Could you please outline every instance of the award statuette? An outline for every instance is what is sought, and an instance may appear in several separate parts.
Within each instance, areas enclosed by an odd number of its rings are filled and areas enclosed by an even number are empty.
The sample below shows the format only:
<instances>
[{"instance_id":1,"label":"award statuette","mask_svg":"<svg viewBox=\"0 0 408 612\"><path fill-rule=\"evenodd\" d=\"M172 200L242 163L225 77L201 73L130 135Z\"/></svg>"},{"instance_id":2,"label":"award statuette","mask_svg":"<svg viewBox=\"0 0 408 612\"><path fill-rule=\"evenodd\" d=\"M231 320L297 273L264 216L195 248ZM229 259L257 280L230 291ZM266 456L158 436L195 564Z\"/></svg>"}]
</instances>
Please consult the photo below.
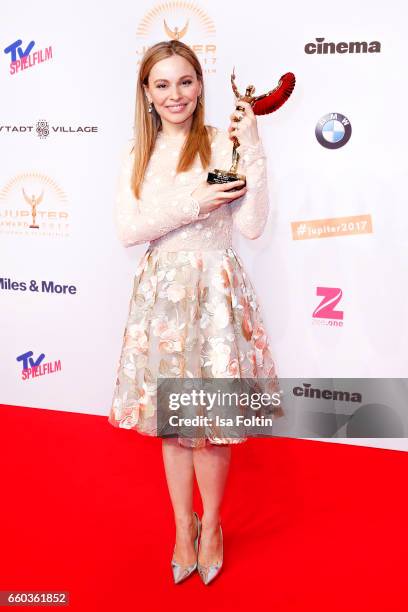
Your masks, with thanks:
<instances>
[{"instance_id":1,"label":"award statuette","mask_svg":"<svg viewBox=\"0 0 408 612\"><path fill-rule=\"evenodd\" d=\"M245 95L240 94L235 83L235 67L231 75L231 85L236 98L236 110L245 112L244 107L239 105L239 100L243 100L251 104L252 109L255 115L260 115L269 114L275 111L285 103L293 91L295 84L295 75L290 72L284 74L280 79L277 86L272 90L264 94L254 97L255 87L252 85L247 86ZM234 136L233 141L232 164L230 170L216 169L208 173L207 182L211 184L225 183L237 180L246 180L245 176L237 172L238 164L240 156L236 149L240 144L238 138ZM242 189L243 185L229 189L230 192ZM238 120L242 120L241 116Z\"/></svg>"},{"instance_id":2,"label":"award statuette","mask_svg":"<svg viewBox=\"0 0 408 612\"><path fill-rule=\"evenodd\" d=\"M44 191L42 191L41 195L37 198L33 195L32 194L31 198L27 195L24 189L25 188L22 188L23 196L27 203L31 208L32 220L32 224L29 225L29 228L32 228L39 229L39 225L35 223L36 219L37 210L37 205L39 205L40 204L42 200L44 195Z\"/></svg>"}]
</instances>

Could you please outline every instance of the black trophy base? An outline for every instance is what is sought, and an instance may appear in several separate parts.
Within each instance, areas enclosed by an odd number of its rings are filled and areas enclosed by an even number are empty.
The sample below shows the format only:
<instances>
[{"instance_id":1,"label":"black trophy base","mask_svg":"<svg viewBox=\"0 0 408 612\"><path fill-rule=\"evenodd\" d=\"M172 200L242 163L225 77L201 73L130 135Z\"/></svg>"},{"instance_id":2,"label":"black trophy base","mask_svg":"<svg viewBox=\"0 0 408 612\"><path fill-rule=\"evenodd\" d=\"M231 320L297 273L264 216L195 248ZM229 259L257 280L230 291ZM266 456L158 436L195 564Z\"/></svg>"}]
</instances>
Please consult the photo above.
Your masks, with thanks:
<instances>
[{"instance_id":1,"label":"black trophy base","mask_svg":"<svg viewBox=\"0 0 408 612\"><path fill-rule=\"evenodd\" d=\"M213 171L209 172L207 178L207 182L211 184L216 184L232 182L238 180L244 180L245 184L226 190L231 192L240 190L244 187L246 183L246 179L244 175L224 170L214 169Z\"/></svg>"}]
</instances>

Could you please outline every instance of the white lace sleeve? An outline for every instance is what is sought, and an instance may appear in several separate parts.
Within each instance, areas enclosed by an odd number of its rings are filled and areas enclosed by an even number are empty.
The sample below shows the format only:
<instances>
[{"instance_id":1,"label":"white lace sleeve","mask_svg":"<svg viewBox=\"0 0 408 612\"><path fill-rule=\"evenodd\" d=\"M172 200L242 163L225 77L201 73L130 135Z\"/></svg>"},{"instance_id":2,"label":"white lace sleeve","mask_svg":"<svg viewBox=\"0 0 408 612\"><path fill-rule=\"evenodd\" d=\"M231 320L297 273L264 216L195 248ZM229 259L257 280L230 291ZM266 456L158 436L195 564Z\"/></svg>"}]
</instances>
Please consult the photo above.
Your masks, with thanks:
<instances>
[{"instance_id":1,"label":"white lace sleeve","mask_svg":"<svg viewBox=\"0 0 408 612\"><path fill-rule=\"evenodd\" d=\"M143 211L141 211L140 204L142 200L136 198L131 188L131 176L133 164L133 158L131 152L131 146L127 145L123 154L114 209L114 220L118 237L122 244L127 247L153 240L183 225L188 224L197 219L206 218L210 213L200 214L199 203L189 195L175 193L173 198L164 198L159 207L147 203L143 200Z\"/></svg>"},{"instance_id":2,"label":"white lace sleeve","mask_svg":"<svg viewBox=\"0 0 408 612\"><path fill-rule=\"evenodd\" d=\"M240 154L240 158L238 167L238 171L246 176L247 188L246 194L233 203L232 210L233 223L244 236L250 239L257 239L263 232L267 221L269 210L269 200L267 180L267 162L265 153L262 142L259 140L256 145L246 146L240 145L237 150Z\"/></svg>"}]
</instances>

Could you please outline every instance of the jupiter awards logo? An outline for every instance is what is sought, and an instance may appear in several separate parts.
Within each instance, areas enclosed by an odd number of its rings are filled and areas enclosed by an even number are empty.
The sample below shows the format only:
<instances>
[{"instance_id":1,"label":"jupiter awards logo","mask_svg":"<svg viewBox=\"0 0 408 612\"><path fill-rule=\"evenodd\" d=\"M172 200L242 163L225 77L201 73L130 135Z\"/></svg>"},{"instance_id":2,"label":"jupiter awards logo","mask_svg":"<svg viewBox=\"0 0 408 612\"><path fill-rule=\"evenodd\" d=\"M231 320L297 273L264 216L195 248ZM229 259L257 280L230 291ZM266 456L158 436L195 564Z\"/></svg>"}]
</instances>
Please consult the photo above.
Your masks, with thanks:
<instances>
[{"instance_id":1,"label":"jupiter awards logo","mask_svg":"<svg viewBox=\"0 0 408 612\"><path fill-rule=\"evenodd\" d=\"M136 34L139 44L136 51L139 63L147 48L156 42L162 40L179 40L185 43L196 53L199 58L205 74L216 74L217 50L215 40L216 30L214 22L204 9L194 2L179 0L169 2L157 3L144 14L137 27Z\"/></svg>"}]
</instances>

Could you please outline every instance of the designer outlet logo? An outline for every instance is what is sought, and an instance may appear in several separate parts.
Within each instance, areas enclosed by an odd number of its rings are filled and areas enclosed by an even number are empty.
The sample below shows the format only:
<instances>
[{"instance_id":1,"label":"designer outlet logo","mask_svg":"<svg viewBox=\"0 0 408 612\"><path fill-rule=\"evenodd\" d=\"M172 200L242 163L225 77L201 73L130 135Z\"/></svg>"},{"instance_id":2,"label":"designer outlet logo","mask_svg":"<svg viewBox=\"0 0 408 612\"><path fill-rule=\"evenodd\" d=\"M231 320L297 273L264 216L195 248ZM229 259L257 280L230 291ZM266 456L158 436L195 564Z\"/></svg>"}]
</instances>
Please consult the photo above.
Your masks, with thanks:
<instances>
[{"instance_id":1,"label":"designer outlet logo","mask_svg":"<svg viewBox=\"0 0 408 612\"><path fill-rule=\"evenodd\" d=\"M83 134L98 133L98 127L94 125L50 125L46 119L39 119L34 126L34 124L8 124L0 125L0 135L12 134L15 135L25 135L27 134L34 135L42 139L48 138L50 134Z\"/></svg>"},{"instance_id":2,"label":"designer outlet logo","mask_svg":"<svg viewBox=\"0 0 408 612\"><path fill-rule=\"evenodd\" d=\"M324 147L330 149L336 149L345 145L350 140L352 129L348 118L340 113L328 113L319 120L315 128L315 135L319 143Z\"/></svg>"},{"instance_id":3,"label":"designer outlet logo","mask_svg":"<svg viewBox=\"0 0 408 612\"><path fill-rule=\"evenodd\" d=\"M141 20L137 28L136 35L141 41L140 47L136 50L140 59L148 47L156 41L165 39L180 40L191 47L198 56L206 74L214 74L216 70L216 49L215 38L216 30L214 22L202 8L193 2L178 0L171 2L157 3L149 10Z\"/></svg>"},{"instance_id":4,"label":"designer outlet logo","mask_svg":"<svg viewBox=\"0 0 408 612\"><path fill-rule=\"evenodd\" d=\"M36 125L36 133L39 138L44 139L48 137L49 135L49 125L47 121L45 120L39 120Z\"/></svg>"},{"instance_id":5,"label":"designer outlet logo","mask_svg":"<svg viewBox=\"0 0 408 612\"><path fill-rule=\"evenodd\" d=\"M343 310L335 310L335 308L338 304L342 296L342 291L340 288L326 287L316 287L316 296L323 296L323 298L315 309L312 315L313 324L341 327L343 326Z\"/></svg>"},{"instance_id":6,"label":"designer outlet logo","mask_svg":"<svg viewBox=\"0 0 408 612\"><path fill-rule=\"evenodd\" d=\"M21 375L21 379L25 381L27 380L31 380L36 377L54 373L62 370L61 360L48 361L44 362L45 356L43 352L35 358L33 351L26 351L26 352L16 357L16 361L22 366Z\"/></svg>"},{"instance_id":7,"label":"designer outlet logo","mask_svg":"<svg viewBox=\"0 0 408 612\"><path fill-rule=\"evenodd\" d=\"M10 67L9 71L10 75L14 75L28 68L34 67L52 59L53 54L52 45L44 49L34 50L35 45L35 41L31 41L24 47L22 39L18 39L9 45L4 50L4 52L8 58Z\"/></svg>"},{"instance_id":8,"label":"designer outlet logo","mask_svg":"<svg viewBox=\"0 0 408 612\"><path fill-rule=\"evenodd\" d=\"M0 234L22 235L58 237L68 237L70 232L70 215L67 204L67 196L55 180L48 176L38 172L27 172L12 177L0 191Z\"/></svg>"}]
</instances>

